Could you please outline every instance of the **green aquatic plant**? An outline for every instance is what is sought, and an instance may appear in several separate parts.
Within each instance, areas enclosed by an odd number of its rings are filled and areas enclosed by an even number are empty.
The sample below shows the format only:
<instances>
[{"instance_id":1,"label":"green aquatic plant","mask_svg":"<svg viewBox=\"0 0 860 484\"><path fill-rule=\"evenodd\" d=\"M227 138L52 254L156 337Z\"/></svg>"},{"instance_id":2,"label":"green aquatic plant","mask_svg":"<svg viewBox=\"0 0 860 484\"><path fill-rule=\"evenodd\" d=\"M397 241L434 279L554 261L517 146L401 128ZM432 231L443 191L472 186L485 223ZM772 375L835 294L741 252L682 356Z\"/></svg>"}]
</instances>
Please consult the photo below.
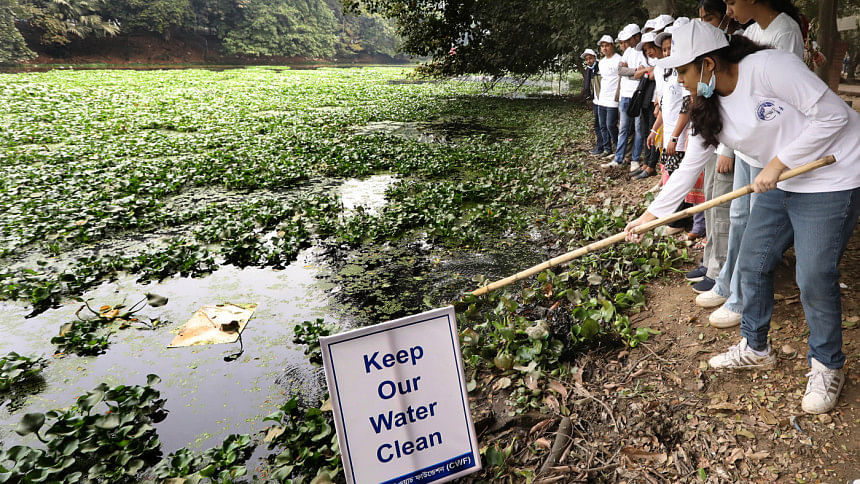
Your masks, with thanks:
<instances>
[{"instance_id":1,"label":"green aquatic plant","mask_svg":"<svg viewBox=\"0 0 860 484\"><path fill-rule=\"evenodd\" d=\"M0 358L0 392L5 392L14 386L26 381L40 374L43 369L49 364L43 357L27 355L21 355L13 351L1 357Z\"/></svg>"},{"instance_id":2,"label":"green aquatic plant","mask_svg":"<svg viewBox=\"0 0 860 484\"><path fill-rule=\"evenodd\" d=\"M160 452L160 441L152 424L164 418L164 400L160 398L160 392L152 387L160 381L156 375L147 375L147 385L119 386L111 387L103 383L91 391L77 398L75 404L65 409L24 415L16 429L17 433L24 436L34 434L45 446L40 448L18 445L2 450L0 457L0 482L73 482L88 481L127 482L155 461Z\"/></svg>"},{"instance_id":3,"label":"green aquatic plant","mask_svg":"<svg viewBox=\"0 0 860 484\"><path fill-rule=\"evenodd\" d=\"M337 437L331 413L315 408L301 409L296 398L292 398L273 413L264 418L264 422L272 422L273 426L269 427L265 440L269 443L269 447L280 449L280 453L270 458L270 464L273 468L272 477L280 483L297 483L309 481L314 477L325 474L330 481L336 480L343 472Z\"/></svg>"}]
</instances>

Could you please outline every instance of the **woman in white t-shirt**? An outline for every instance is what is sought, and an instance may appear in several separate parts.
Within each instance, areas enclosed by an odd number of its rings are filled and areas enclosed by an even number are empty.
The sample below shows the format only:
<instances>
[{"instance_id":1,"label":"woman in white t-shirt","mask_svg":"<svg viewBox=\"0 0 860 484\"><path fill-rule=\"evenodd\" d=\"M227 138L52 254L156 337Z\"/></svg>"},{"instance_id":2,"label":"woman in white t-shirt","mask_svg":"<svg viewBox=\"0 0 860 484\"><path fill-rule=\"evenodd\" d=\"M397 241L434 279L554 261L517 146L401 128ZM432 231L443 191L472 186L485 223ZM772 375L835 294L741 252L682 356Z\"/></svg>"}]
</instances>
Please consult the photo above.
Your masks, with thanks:
<instances>
[{"instance_id":1,"label":"woman in white t-shirt","mask_svg":"<svg viewBox=\"0 0 860 484\"><path fill-rule=\"evenodd\" d=\"M804 412L825 413L834 407L844 382L841 326L842 322L838 263L860 215L860 116L814 75L796 55L760 46L741 36L730 36L703 22L693 22L674 31L673 55L657 62L668 68L676 67L682 84L695 90L692 112L693 134L688 141L685 159L647 211L628 225L627 230L673 212L719 143L749 154L755 160L765 160L753 183L757 195L742 242L738 263L745 300L741 319L741 342L709 360L710 367L724 369L754 369L774 366L776 359L767 340L773 308L773 274L787 248L794 242L796 257L796 277L809 330L809 379L802 403ZM835 155L836 163L777 184L777 179L785 169L798 167L828 155Z\"/></svg>"},{"instance_id":2,"label":"woman in white t-shirt","mask_svg":"<svg viewBox=\"0 0 860 484\"><path fill-rule=\"evenodd\" d=\"M598 118L603 140L609 140L608 150L605 145L603 155L614 155L614 144L618 138L618 102L615 96L618 89L620 77L618 73L621 56L616 54L612 37L605 34L598 43L600 50L604 57L598 62L598 70L601 77L600 90L596 103L598 107Z\"/></svg>"},{"instance_id":3,"label":"woman in white t-shirt","mask_svg":"<svg viewBox=\"0 0 860 484\"><path fill-rule=\"evenodd\" d=\"M751 208L758 196L754 194L733 201L730 208L730 225L725 263L716 279L710 274L694 287L703 293L696 298L696 304L706 308L720 306L709 318L710 325L720 328L730 328L740 323L745 298L738 273L737 262L742 239ZM742 24L756 22L744 30L744 36L759 44L792 53L802 60L803 56L803 36L798 22L800 18L796 8L787 0L727 0L726 14ZM734 188L745 186L755 178L763 164L741 150L732 151L723 146L716 149L719 155L732 156L735 160L734 167Z\"/></svg>"}]
</instances>

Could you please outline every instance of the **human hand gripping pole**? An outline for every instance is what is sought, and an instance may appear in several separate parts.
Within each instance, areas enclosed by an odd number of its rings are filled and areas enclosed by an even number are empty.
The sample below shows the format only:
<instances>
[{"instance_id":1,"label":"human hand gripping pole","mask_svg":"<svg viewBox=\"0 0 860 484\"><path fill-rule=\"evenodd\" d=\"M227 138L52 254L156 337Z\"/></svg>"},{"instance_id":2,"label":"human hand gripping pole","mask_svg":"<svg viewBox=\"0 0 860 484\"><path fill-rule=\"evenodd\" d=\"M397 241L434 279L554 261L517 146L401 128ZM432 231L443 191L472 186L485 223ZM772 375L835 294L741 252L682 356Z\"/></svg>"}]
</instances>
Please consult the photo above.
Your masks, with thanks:
<instances>
[{"instance_id":1,"label":"human hand gripping pole","mask_svg":"<svg viewBox=\"0 0 860 484\"><path fill-rule=\"evenodd\" d=\"M471 292L473 296L481 296L487 293L524 279L553 267L557 266L625 240L630 235L641 235L655 228L687 217L725 203L753 192L753 186L751 184L746 186L682 211L638 225L609 237L556 257L506 278L496 281ZM830 155L797 168L786 171L779 177L779 181L783 181L819 168L825 166L833 164L836 160L834 156Z\"/></svg>"}]
</instances>

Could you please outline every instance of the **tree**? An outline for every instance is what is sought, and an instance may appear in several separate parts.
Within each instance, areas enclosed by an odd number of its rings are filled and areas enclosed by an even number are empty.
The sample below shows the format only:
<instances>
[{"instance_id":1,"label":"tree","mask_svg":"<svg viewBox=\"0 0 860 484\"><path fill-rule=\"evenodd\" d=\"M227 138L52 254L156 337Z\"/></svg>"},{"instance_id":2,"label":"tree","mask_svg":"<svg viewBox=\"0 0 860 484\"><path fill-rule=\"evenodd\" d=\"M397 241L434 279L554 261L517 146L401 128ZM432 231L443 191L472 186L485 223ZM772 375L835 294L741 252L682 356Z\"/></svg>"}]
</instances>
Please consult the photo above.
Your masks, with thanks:
<instances>
[{"instance_id":1,"label":"tree","mask_svg":"<svg viewBox=\"0 0 860 484\"><path fill-rule=\"evenodd\" d=\"M116 35L120 30L116 22L102 18L100 14L105 4L104 0L22 0L21 6L27 18L26 25L37 33L40 43L44 45L64 45L76 38L81 39L92 35L99 36Z\"/></svg>"},{"instance_id":2,"label":"tree","mask_svg":"<svg viewBox=\"0 0 860 484\"><path fill-rule=\"evenodd\" d=\"M630 2L621 0L551 0L539 2L528 0L453 0L442 2L431 0L347 0L346 6L352 10L377 12L398 22L398 33L403 41L402 50L413 55L432 57L426 69L435 75L454 75L469 72L501 76L509 74L533 74L579 61L578 54L586 47L595 48L597 39L603 34L615 36L624 25L631 22L643 23L648 13L641 7L631 7Z\"/></svg>"},{"instance_id":3,"label":"tree","mask_svg":"<svg viewBox=\"0 0 860 484\"><path fill-rule=\"evenodd\" d=\"M11 63L32 58L36 55L27 47L23 38L15 25L15 20L20 16L20 8L15 0L0 0L0 63Z\"/></svg>"},{"instance_id":4,"label":"tree","mask_svg":"<svg viewBox=\"0 0 860 484\"><path fill-rule=\"evenodd\" d=\"M101 10L102 16L116 21L124 34L147 32L159 34L169 39L172 32L183 29L190 28L194 18L190 0L113 0Z\"/></svg>"},{"instance_id":5,"label":"tree","mask_svg":"<svg viewBox=\"0 0 860 484\"><path fill-rule=\"evenodd\" d=\"M233 54L245 54L257 56L285 56L330 57L334 55L337 24L333 13L323 0L250 0L241 9L241 18L237 23L234 30L225 33L222 40L227 52Z\"/></svg>"},{"instance_id":6,"label":"tree","mask_svg":"<svg viewBox=\"0 0 860 484\"><path fill-rule=\"evenodd\" d=\"M819 22L818 42L822 53L825 57L825 62L816 67L816 74L823 80L828 83L831 70L834 62L839 62L841 65L842 59L833 59L836 45L839 40L839 33L837 29L836 23L838 7L838 0L821 0L819 6L818 18Z\"/></svg>"}]
</instances>

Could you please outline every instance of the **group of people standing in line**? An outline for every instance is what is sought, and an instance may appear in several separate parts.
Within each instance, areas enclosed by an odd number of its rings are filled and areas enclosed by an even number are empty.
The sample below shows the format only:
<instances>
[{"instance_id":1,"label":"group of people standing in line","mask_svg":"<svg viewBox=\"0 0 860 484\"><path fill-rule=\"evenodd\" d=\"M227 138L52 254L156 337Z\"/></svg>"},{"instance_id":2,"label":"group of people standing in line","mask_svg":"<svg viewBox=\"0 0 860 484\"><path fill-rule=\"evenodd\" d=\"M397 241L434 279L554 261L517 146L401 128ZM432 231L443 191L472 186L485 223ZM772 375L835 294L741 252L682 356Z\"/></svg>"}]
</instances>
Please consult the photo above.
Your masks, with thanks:
<instances>
[{"instance_id":1,"label":"group of people standing in line","mask_svg":"<svg viewBox=\"0 0 860 484\"><path fill-rule=\"evenodd\" d=\"M616 35L623 54L616 53L615 40L608 34L599 39L600 58L591 48L581 54L586 63L586 91L592 96L597 144L591 153L608 157L602 168L626 167L639 180L662 172L659 193L645 213L628 224L629 240L640 239L632 232L636 226L751 184L755 192L704 212L703 230L707 234L702 265L686 275L697 294L695 304L713 310L708 322L719 329L740 326L740 341L708 361L716 369L754 369L771 367L777 362L768 337L774 303L773 274L785 251L793 246L796 254L796 278L809 331L809 378L801 409L812 414L831 411L845 383L839 262L860 214L860 117L803 63L805 23L791 0L700 0L697 20L660 15L641 27L631 23ZM779 182L781 173L829 155L837 158L834 164Z\"/></svg>"}]
</instances>

